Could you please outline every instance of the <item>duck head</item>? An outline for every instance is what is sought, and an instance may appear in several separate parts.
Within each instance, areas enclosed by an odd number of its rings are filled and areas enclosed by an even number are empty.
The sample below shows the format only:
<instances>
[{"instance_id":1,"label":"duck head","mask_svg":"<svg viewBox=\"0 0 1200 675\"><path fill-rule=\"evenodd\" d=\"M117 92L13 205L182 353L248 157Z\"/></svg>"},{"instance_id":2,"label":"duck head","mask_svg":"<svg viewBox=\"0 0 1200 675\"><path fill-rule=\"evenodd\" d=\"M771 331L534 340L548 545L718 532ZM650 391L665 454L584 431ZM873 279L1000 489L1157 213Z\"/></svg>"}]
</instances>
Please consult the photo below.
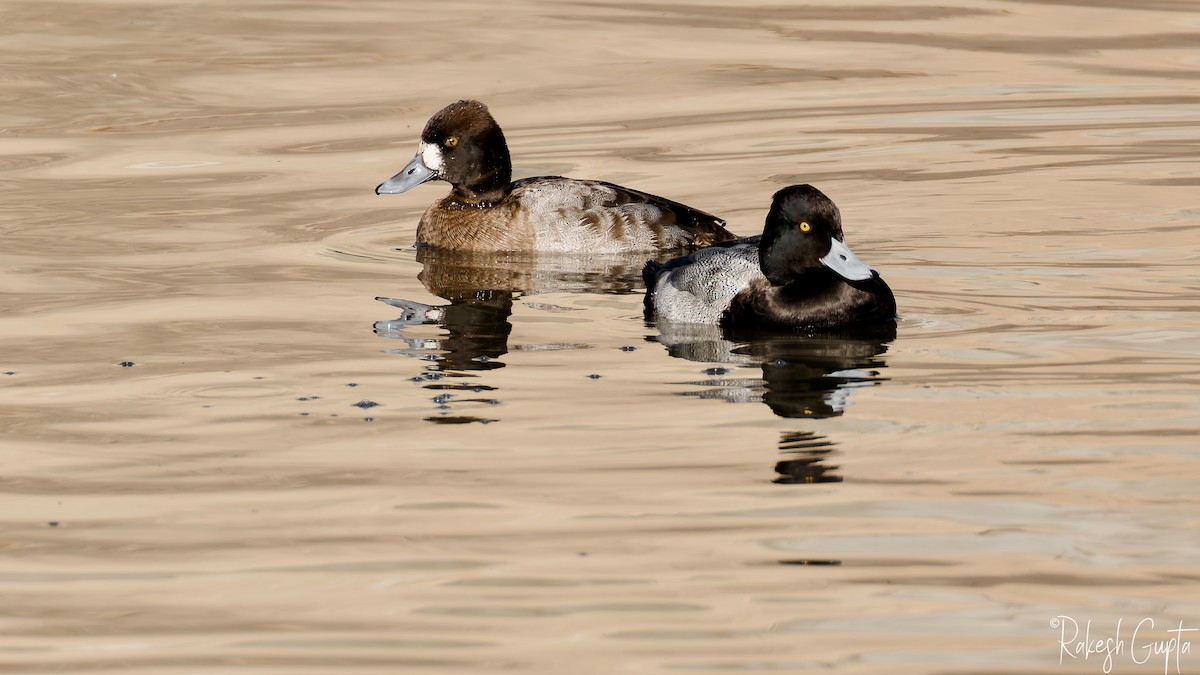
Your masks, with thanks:
<instances>
[{"instance_id":1,"label":"duck head","mask_svg":"<svg viewBox=\"0 0 1200 675\"><path fill-rule=\"evenodd\" d=\"M476 203L494 201L502 197L511 181L511 160L503 132L483 103L472 100L462 100L446 107L434 115L425 126L416 155L401 171L377 187L376 194L399 194L427 181L436 179L451 182L455 196L464 201Z\"/></svg>"},{"instance_id":2,"label":"duck head","mask_svg":"<svg viewBox=\"0 0 1200 675\"><path fill-rule=\"evenodd\" d=\"M863 262L844 244L840 213L836 205L816 188L809 185L797 185L782 189L775 194L766 221L760 245L760 266L767 279L774 285L785 285L825 268L850 281L862 281L872 277L874 271Z\"/></svg>"}]
</instances>

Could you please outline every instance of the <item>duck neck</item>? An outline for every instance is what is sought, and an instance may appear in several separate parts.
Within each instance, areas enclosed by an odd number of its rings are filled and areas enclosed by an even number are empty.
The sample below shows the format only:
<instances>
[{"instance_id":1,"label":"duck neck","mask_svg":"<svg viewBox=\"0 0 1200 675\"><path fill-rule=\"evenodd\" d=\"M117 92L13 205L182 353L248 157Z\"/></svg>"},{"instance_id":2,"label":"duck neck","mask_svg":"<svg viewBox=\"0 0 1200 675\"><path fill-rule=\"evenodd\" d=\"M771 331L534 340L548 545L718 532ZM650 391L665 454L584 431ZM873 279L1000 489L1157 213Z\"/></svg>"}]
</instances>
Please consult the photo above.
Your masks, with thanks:
<instances>
[{"instance_id":1,"label":"duck neck","mask_svg":"<svg viewBox=\"0 0 1200 675\"><path fill-rule=\"evenodd\" d=\"M486 135L480 138L479 151L466 158L470 169L458 175L470 176L461 182L453 181L453 193L458 200L466 203L480 206L493 203L503 198L510 190L512 167L510 154L501 131L497 127L492 132L495 137Z\"/></svg>"},{"instance_id":2,"label":"duck neck","mask_svg":"<svg viewBox=\"0 0 1200 675\"><path fill-rule=\"evenodd\" d=\"M502 185L474 186L454 185L452 192L454 199L464 204L481 208L489 207L504 197L509 192L509 184L506 180Z\"/></svg>"}]
</instances>

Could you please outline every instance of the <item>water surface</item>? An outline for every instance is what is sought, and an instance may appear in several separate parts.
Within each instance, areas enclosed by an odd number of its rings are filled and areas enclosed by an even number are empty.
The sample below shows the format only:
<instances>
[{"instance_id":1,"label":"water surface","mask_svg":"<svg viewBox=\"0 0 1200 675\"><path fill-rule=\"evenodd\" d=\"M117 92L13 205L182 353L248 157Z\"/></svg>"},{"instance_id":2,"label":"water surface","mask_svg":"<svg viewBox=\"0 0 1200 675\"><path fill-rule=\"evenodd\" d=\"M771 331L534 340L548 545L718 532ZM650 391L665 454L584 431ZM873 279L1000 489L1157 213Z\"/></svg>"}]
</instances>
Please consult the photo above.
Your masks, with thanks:
<instances>
[{"instance_id":1,"label":"water surface","mask_svg":"<svg viewBox=\"0 0 1200 675\"><path fill-rule=\"evenodd\" d=\"M8 3L1 42L0 210L0 429L3 439L0 669L9 672L283 673L510 672L1102 672L1102 656L1060 664L1061 615L1106 638L1152 617L1154 640L1179 623L1200 628L1197 520L1200 248L1200 17L1193 2L984 2L732 6L700 3L151 3ZM518 175L561 174L615 181L724 215L736 233L757 233L773 192L797 181L817 185L840 205L849 242L895 289L902 316L893 334L763 340L657 328L642 318L640 259L440 256L411 248L418 217L445 185L377 198L370 190L410 158L427 116L463 96L485 100L507 133ZM1161 656L1141 667L1118 654L1117 672L1161 672ZM1180 667L1200 669L1200 637Z\"/></svg>"}]
</instances>

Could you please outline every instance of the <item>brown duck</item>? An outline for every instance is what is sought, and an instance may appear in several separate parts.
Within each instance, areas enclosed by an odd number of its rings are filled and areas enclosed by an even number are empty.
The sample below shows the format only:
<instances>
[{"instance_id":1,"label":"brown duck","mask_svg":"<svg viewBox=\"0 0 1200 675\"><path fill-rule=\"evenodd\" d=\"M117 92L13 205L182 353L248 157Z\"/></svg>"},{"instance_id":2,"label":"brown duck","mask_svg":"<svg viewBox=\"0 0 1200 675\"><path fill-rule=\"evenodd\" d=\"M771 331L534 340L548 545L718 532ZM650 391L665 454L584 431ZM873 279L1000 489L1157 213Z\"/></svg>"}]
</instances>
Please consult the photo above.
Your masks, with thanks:
<instances>
[{"instance_id":1,"label":"brown duck","mask_svg":"<svg viewBox=\"0 0 1200 675\"><path fill-rule=\"evenodd\" d=\"M724 220L671 200L602 181L546 176L511 181L511 160L504 134L483 103L466 99L450 105L433 116L425 126L417 154L403 170L377 187L376 194L399 194L429 180L440 179L452 184L451 194L433 203L424 214L417 229L417 244L464 251L528 251L562 253L607 253L665 251L700 247L737 239L726 229Z\"/></svg>"}]
</instances>

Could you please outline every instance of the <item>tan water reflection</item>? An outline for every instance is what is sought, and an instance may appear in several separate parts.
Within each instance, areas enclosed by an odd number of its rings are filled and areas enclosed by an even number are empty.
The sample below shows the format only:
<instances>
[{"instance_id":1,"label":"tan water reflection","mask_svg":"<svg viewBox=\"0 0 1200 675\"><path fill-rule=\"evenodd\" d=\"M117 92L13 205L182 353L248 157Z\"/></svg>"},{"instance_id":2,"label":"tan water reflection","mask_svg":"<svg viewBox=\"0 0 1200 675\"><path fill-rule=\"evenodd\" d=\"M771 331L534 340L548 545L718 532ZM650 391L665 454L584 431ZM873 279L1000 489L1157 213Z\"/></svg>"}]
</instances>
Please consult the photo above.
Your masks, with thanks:
<instances>
[{"instance_id":1,"label":"tan water reflection","mask_svg":"<svg viewBox=\"0 0 1200 675\"><path fill-rule=\"evenodd\" d=\"M697 3L7 3L0 117L0 444L2 672L284 673L456 672L1103 672L1101 658L1063 658L1052 619L1067 615L1105 638L1150 616L1155 640L1179 623L1200 628L1196 534L1200 264L1198 19L1194 2L951 2L945 5L724 5ZM636 260L621 269L455 263L475 280L453 289L410 247L419 214L444 188L431 184L390 200L370 194L377 178L411 155L413 139L431 112L460 97L480 98L503 120L519 175L564 174L619 182L726 216L737 233L757 232L772 193L786 183L814 183L841 206L853 249L886 274L903 314L894 338L860 343L772 386L774 352L737 339L694 360L672 357L669 335L643 321ZM460 309L461 320L401 325L385 340L371 329L401 313L375 296ZM1161 672L1162 658L1138 667L1127 648L1114 672ZM1199 668L1200 638L1179 671Z\"/></svg>"}]
</instances>

